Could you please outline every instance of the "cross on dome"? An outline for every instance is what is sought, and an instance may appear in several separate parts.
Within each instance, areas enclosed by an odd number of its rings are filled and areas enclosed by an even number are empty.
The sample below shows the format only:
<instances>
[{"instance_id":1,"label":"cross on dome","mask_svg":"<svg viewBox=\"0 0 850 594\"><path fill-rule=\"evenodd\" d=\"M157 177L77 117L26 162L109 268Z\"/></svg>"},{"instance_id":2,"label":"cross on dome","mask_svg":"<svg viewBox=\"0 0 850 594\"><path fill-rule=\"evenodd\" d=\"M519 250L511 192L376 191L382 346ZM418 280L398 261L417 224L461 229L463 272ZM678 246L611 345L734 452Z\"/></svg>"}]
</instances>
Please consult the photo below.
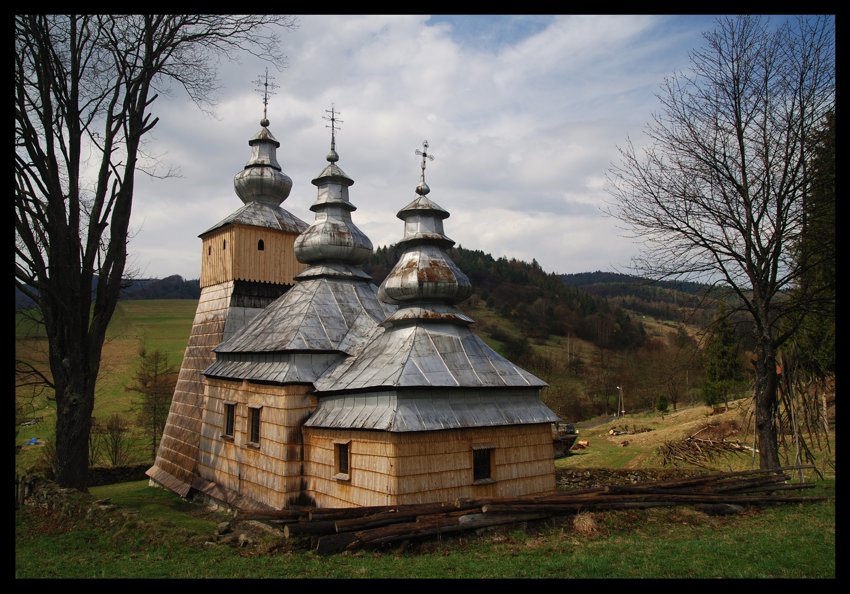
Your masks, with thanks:
<instances>
[{"instance_id":1,"label":"cross on dome","mask_svg":"<svg viewBox=\"0 0 850 594\"><path fill-rule=\"evenodd\" d=\"M324 110L331 116L323 116L324 119L331 123L325 127L330 128L332 133L331 138L331 148L326 160L330 162L336 162L339 158L335 150L335 133L339 126L339 124L344 122L336 117L340 113L335 111L333 102L331 110Z\"/></svg>"},{"instance_id":2,"label":"cross on dome","mask_svg":"<svg viewBox=\"0 0 850 594\"><path fill-rule=\"evenodd\" d=\"M425 177L426 159L434 160L435 157L427 152L429 145L429 141L425 140L423 142L423 151L416 149L414 154L422 156L420 181L416 189L417 193L424 196L431 190L425 182Z\"/></svg>"},{"instance_id":3,"label":"cross on dome","mask_svg":"<svg viewBox=\"0 0 850 594\"><path fill-rule=\"evenodd\" d=\"M258 79L254 82L257 86L256 91L262 93L263 97L263 118L260 125L266 127L270 124L267 118L267 108L269 96L274 94L275 89L279 88L279 86L273 82L269 82L269 78L273 79L275 77L269 77L268 70L266 67L264 79L262 75L258 75Z\"/></svg>"}]
</instances>

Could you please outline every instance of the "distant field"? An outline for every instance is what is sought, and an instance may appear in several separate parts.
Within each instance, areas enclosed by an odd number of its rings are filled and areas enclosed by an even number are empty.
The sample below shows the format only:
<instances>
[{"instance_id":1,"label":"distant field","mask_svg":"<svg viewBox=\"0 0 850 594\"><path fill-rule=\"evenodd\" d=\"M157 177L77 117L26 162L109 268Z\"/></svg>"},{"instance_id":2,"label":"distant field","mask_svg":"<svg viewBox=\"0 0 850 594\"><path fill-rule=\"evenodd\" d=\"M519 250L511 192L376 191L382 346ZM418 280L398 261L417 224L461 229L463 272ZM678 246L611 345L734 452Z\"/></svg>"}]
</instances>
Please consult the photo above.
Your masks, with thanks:
<instances>
[{"instance_id":1,"label":"distant field","mask_svg":"<svg viewBox=\"0 0 850 594\"><path fill-rule=\"evenodd\" d=\"M125 389L138 368L140 347L144 345L149 350L158 349L167 354L169 363L179 370L197 306L197 300L133 300L119 302L109 327L103 350L101 370L96 393L94 418L105 419L116 412L130 420L134 418L133 402L139 396ZM28 391L18 388L17 393L18 403L25 405L18 410L16 422L16 444L24 446L16 457L16 469L21 473L40 461L47 444L52 443L55 437L55 404L42 396L30 397ZM46 343L39 328L18 314L16 329L16 358L26 357L36 361L46 361ZM152 463L149 443L144 440L137 430L134 442L131 464ZM41 418L36 425L20 426L22 420ZM40 445L24 445L32 438L38 438Z\"/></svg>"}]
</instances>

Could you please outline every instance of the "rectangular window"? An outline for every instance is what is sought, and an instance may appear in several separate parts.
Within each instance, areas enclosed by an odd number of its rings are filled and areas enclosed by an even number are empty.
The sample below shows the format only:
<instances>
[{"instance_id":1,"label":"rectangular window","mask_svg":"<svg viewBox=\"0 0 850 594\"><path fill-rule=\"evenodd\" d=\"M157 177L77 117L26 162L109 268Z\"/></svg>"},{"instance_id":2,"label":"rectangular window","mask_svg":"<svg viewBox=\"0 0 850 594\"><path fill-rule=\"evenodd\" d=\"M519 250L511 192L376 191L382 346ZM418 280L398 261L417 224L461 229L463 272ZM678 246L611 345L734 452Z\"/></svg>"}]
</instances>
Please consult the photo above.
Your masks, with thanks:
<instances>
[{"instance_id":1,"label":"rectangular window","mask_svg":"<svg viewBox=\"0 0 850 594\"><path fill-rule=\"evenodd\" d=\"M249 408L249 444L254 445L259 445L260 441L260 422L261 408Z\"/></svg>"},{"instance_id":2,"label":"rectangular window","mask_svg":"<svg viewBox=\"0 0 850 594\"><path fill-rule=\"evenodd\" d=\"M235 413L236 403L225 403L225 419L223 436L233 438L234 434Z\"/></svg>"},{"instance_id":3,"label":"rectangular window","mask_svg":"<svg viewBox=\"0 0 850 594\"><path fill-rule=\"evenodd\" d=\"M488 482L493 480L493 462L494 448L488 447L473 447L473 482Z\"/></svg>"},{"instance_id":4,"label":"rectangular window","mask_svg":"<svg viewBox=\"0 0 850 594\"><path fill-rule=\"evenodd\" d=\"M334 456L335 474L334 478L340 480L350 480L350 441L344 442L334 442Z\"/></svg>"}]
</instances>

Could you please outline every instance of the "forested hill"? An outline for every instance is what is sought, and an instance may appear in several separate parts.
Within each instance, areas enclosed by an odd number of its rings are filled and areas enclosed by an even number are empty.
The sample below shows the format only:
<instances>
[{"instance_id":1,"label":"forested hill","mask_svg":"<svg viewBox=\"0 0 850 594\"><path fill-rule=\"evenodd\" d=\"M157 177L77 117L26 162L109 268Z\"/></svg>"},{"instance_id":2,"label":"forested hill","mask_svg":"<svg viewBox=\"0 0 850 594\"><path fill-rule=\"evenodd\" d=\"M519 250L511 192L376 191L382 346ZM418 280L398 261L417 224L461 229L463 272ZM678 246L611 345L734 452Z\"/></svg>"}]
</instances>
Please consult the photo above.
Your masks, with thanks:
<instances>
[{"instance_id":1,"label":"forested hill","mask_svg":"<svg viewBox=\"0 0 850 594\"><path fill-rule=\"evenodd\" d=\"M502 257L497 259L479 250L469 250L460 247L448 250L455 263L469 277L473 287L472 300L479 299L501 315L514 321L526 337L532 340L545 340L549 335L564 336L571 334L608 349L624 349L641 346L645 339L645 332L641 323L622 308L611 304L607 299L592 295L580 288L568 286L556 274L544 272L536 261L530 263ZM380 283L398 260L402 251L396 246L378 247L364 266L376 283Z\"/></svg>"},{"instance_id":2,"label":"forested hill","mask_svg":"<svg viewBox=\"0 0 850 594\"><path fill-rule=\"evenodd\" d=\"M174 275L161 279L139 279L127 282L127 286L122 288L121 299L198 299L200 295L199 279L184 280L180 275Z\"/></svg>"},{"instance_id":3,"label":"forested hill","mask_svg":"<svg viewBox=\"0 0 850 594\"><path fill-rule=\"evenodd\" d=\"M200 295L199 279L185 280L180 275L174 275L161 279L130 279L126 280L121 290L121 299L198 299ZM15 306L17 310L34 307L34 302L16 287L15 296ZM96 290L98 280L95 276L92 285L92 294Z\"/></svg>"},{"instance_id":4,"label":"forested hill","mask_svg":"<svg viewBox=\"0 0 850 594\"><path fill-rule=\"evenodd\" d=\"M711 319L711 308L705 306L704 297L709 287L704 284L680 281L654 281L639 277L623 274L597 271L583 273L558 275L561 281L567 285L581 289L595 296L605 298L611 302L632 311L662 319L678 321L686 320L690 323L701 325Z\"/></svg>"}]
</instances>

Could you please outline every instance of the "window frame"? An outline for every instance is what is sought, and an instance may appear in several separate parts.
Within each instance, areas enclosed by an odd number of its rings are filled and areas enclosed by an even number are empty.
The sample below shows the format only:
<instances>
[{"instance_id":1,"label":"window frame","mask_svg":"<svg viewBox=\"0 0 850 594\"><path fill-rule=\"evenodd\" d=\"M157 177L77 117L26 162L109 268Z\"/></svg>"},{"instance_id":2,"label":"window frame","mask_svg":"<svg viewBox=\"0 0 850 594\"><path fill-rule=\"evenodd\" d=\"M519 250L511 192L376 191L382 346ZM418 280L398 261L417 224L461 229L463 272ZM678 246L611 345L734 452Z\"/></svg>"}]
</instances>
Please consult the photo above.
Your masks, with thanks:
<instances>
[{"instance_id":1,"label":"window frame","mask_svg":"<svg viewBox=\"0 0 850 594\"><path fill-rule=\"evenodd\" d=\"M333 440L334 463L334 473L333 478L339 481L351 481L351 440Z\"/></svg>"},{"instance_id":2,"label":"window frame","mask_svg":"<svg viewBox=\"0 0 850 594\"><path fill-rule=\"evenodd\" d=\"M236 415L236 409L237 403L233 402L224 402L224 425L221 437L226 440L233 441L235 437Z\"/></svg>"},{"instance_id":3,"label":"window frame","mask_svg":"<svg viewBox=\"0 0 850 594\"><path fill-rule=\"evenodd\" d=\"M262 406L249 406L248 408L249 412L247 420L247 443L249 447L260 448L261 430L261 416Z\"/></svg>"},{"instance_id":4,"label":"window frame","mask_svg":"<svg viewBox=\"0 0 850 594\"><path fill-rule=\"evenodd\" d=\"M486 444L473 444L471 448L472 468L473 485L488 484L496 482L495 471L495 444L488 443ZM483 457L486 456L486 472L487 476L482 476Z\"/></svg>"}]
</instances>

